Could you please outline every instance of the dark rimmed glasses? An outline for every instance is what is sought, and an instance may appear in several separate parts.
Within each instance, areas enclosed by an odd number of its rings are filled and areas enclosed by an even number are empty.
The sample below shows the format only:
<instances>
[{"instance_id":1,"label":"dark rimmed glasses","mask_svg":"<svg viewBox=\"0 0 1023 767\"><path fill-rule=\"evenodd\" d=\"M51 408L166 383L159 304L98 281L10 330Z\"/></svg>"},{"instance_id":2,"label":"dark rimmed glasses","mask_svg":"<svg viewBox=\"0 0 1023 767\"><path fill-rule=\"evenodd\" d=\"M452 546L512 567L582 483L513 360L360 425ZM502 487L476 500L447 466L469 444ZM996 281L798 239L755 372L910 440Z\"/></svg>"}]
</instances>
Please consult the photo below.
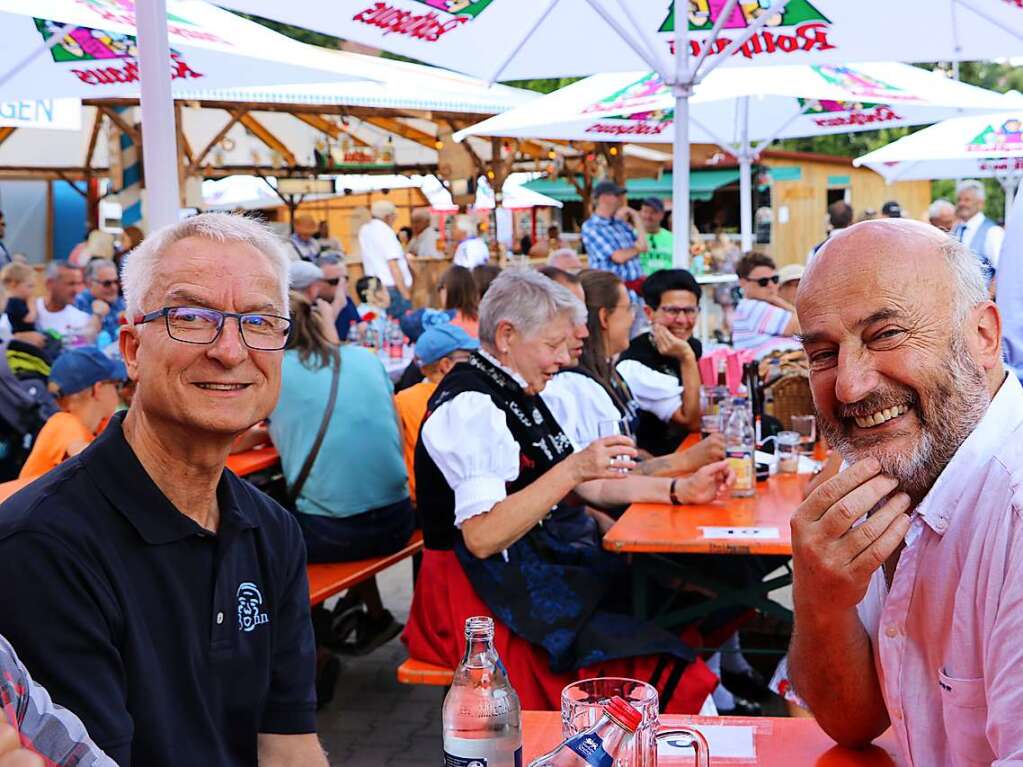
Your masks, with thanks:
<instances>
[{"instance_id":1,"label":"dark rimmed glasses","mask_svg":"<svg viewBox=\"0 0 1023 767\"><path fill-rule=\"evenodd\" d=\"M137 317L134 324L138 325L164 318L168 335L174 340L184 343L206 345L214 343L220 336L227 318L235 318L238 322L241 339L249 349L260 351L278 351L286 347L292 320L278 315L258 313L234 313L199 307L165 307Z\"/></svg>"},{"instance_id":2,"label":"dark rimmed glasses","mask_svg":"<svg viewBox=\"0 0 1023 767\"><path fill-rule=\"evenodd\" d=\"M776 274L769 277L753 278L748 278L750 282L754 282L762 288L766 288L771 283L778 284L780 280L779 275Z\"/></svg>"}]
</instances>

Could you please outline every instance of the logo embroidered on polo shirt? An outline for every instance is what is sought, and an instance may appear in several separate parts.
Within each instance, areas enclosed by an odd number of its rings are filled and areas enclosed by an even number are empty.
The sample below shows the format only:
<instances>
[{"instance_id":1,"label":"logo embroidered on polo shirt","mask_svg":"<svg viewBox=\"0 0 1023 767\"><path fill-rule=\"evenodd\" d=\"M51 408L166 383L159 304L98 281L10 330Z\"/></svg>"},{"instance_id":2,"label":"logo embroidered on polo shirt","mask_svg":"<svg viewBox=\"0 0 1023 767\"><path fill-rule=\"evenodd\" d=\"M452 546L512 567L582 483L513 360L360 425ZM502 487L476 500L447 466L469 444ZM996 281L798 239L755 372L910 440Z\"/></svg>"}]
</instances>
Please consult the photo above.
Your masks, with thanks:
<instances>
[{"instance_id":1,"label":"logo embroidered on polo shirt","mask_svg":"<svg viewBox=\"0 0 1023 767\"><path fill-rule=\"evenodd\" d=\"M246 632L252 632L258 625L269 623L269 618L267 613L261 611L263 600L261 592L255 584L248 582L243 582L238 588L237 592L238 604L237 609L239 630Z\"/></svg>"}]
</instances>

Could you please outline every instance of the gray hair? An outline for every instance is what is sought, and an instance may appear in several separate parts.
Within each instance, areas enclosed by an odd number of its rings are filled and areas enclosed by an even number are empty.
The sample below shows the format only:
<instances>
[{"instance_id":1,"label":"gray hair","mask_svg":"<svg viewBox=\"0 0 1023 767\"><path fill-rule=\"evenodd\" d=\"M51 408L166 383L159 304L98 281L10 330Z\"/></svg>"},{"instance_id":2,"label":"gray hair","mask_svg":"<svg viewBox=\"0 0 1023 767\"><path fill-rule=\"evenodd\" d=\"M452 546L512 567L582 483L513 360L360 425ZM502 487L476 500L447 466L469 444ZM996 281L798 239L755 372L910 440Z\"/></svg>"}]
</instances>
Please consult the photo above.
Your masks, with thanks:
<instances>
[{"instance_id":1,"label":"gray hair","mask_svg":"<svg viewBox=\"0 0 1023 767\"><path fill-rule=\"evenodd\" d=\"M563 247L555 250L550 253L547 260L547 264L568 271L578 271L582 269L582 264L576 251L568 247Z\"/></svg>"},{"instance_id":2,"label":"gray hair","mask_svg":"<svg viewBox=\"0 0 1023 767\"><path fill-rule=\"evenodd\" d=\"M106 267L113 268L116 273L117 266L113 260L100 258L96 258L88 262L85 268L85 280L93 280L100 269Z\"/></svg>"},{"instance_id":3,"label":"gray hair","mask_svg":"<svg viewBox=\"0 0 1023 767\"><path fill-rule=\"evenodd\" d=\"M971 310L990 299L984 267L975 253L966 245L950 237L940 247L940 251L944 257L951 273L953 293L953 320L955 328L960 328Z\"/></svg>"},{"instance_id":4,"label":"gray hair","mask_svg":"<svg viewBox=\"0 0 1023 767\"><path fill-rule=\"evenodd\" d=\"M540 273L527 269L515 268L504 270L492 283L481 301L479 309L479 338L483 343L494 344L497 327L501 321L508 322L526 337L532 337L559 315L568 314L575 326L586 322L587 312L583 303L568 290Z\"/></svg>"},{"instance_id":5,"label":"gray hair","mask_svg":"<svg viewBox=\"0 0 1023 767\"><path fill-rule=\"evenodd\" d=\"M50 280L58 278L62 269L80 270L80 267L66 260L51 261L46 268L45 277L46 280Z\"/></svg>"},{"instance_id":6,"label":"gray hair","mask_svg":"<svg viewBox=\"0 0 1023 767\"><path fill-rule=\"evenodd\" d=\"M132 318L142 313L142 303L150 291L157 264L167 249L176 242L191 237L203 238L220 243L241 242L250 245L266 256L277 278L281 311L288 312L289 257L278 237L264 224L244 216L222 213L203 213L157 230L150 235L124 259L121 276L127 317Z\"/></svg>"},{"instance_id":7,"label":"gray hair","mask_svg":"<svg viewBox=\"0 0 1023 767\"><path fill-rule=\"evenodd\" d=\"M955 205L948 200L943 198L935 199L928 208L928 219L934 219L948 212L955 213Z\"/></svg>"},{"instance_id":8,"label":"gray hair","mask_svg":"<svg viewBox=\"0 0 1023 767\"><path fill-rule=\"evenodd\" d=\"M974 191L980 200L986 200L986 191L983 183L978 180L972 179L967 179L958 183L956 187L956 193L957 195L965 191Z\"/></svg>"}]
</instances>

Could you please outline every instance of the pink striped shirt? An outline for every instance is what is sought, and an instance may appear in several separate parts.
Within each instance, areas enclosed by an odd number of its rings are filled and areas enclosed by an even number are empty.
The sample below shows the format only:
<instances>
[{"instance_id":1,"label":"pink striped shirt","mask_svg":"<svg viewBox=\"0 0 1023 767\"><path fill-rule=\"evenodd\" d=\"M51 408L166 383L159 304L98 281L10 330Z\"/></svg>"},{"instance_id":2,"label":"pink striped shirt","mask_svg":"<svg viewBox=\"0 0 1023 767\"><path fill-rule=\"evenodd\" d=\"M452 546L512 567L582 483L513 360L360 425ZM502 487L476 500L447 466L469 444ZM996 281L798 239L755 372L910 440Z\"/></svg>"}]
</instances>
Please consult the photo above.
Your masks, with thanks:
<instances>
[{"instance_id":1,"label":"pink striped shirt","mask_svg":"<svg viewBox=\"0 0 1023 767\"><path fill-rule=\"evenodd\" d=\"M736 306L732 324L732 339L734 348L740 350L751 350L758 359L775 350L799 349L800 345L793 337L784 335L784 331L792 316L791 312L761 300L743 298Z\"/></svg>"},{"instance_id":2,"label":"pink striped shirt","mask_svg":"<svg viewBox=\"0 0 1023 767\"><path fill-rule=\"evenodd\" d=\"M858 614L870 634L885 702L906 764L915 767L1023 764L1023 386L1009 374L979 424L955 454L915 512L889 593L880 568L874 575Z\"/></svg>"}]
</instances>

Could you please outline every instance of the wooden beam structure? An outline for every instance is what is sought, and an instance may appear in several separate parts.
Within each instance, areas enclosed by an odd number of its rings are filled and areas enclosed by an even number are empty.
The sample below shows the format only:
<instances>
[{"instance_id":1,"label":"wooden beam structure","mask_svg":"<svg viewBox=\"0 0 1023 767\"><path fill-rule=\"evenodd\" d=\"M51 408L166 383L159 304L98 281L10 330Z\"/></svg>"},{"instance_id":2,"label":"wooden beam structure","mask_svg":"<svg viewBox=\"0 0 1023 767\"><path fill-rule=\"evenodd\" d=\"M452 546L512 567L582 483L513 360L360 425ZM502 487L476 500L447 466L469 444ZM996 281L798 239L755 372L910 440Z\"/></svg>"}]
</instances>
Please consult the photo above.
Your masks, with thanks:
<instances>
[{"instance_id":1,"label":"wooden beam structure","mask_svg":"<svg viewBox=\"0 0 1023 767\"><path fill-rule=\"evenodd\" d=\"M294 155L283 142L264 126L250 113L245 113L239 118L239 122L267 147L281 155L285 163L289 166L296 165L296 159Z\"/></svg>"},{"instance_id":2,"label":"wooden beam structure","mask_svg":"<svg viewBox=\"0 0 1023 767\"><path fill-rule=\"evenodd\" d=\"M12 126L5 126L0 128L0 146L18 129Z\"/></svg>"},{"instance_id":3,"label":"wooden beam structure","mask_svg":"<svg viewBox=\"0 0 1023 767\"><path fill-rule=\"evenodd\" d=\"M208 155L230 130L245 114L244 110L238 109L231 112L228 120L207 144L202 150L191 162L188 170L189 174L194 174L198 172L202 163Z\"/></svg>"},{"instance_id":4,"label":"wooden beam structure","mask_svg":"<svg viewBox=\"0 0 1023 767\"><path fill-rule=\"evenodd\" d=\"M359 118L364 122L379 128L387 132L401 137L428 148L435 149L438 140L437 136L427 133L393 118L375 116Z\"/></svg>"},{"instance_id":5,"label":"wooden beam structure","mask_svg":"<svg viewBox=\"0 0 1023 767\"><path fill-rule=\"evenodd\" d=\"M120 130L130 137L135 144L140 147L141 143L141 134L135 127L131 125L114 109L108 106L98 106L99 110L105 114Z\"/></svg>"}]
</instances>

